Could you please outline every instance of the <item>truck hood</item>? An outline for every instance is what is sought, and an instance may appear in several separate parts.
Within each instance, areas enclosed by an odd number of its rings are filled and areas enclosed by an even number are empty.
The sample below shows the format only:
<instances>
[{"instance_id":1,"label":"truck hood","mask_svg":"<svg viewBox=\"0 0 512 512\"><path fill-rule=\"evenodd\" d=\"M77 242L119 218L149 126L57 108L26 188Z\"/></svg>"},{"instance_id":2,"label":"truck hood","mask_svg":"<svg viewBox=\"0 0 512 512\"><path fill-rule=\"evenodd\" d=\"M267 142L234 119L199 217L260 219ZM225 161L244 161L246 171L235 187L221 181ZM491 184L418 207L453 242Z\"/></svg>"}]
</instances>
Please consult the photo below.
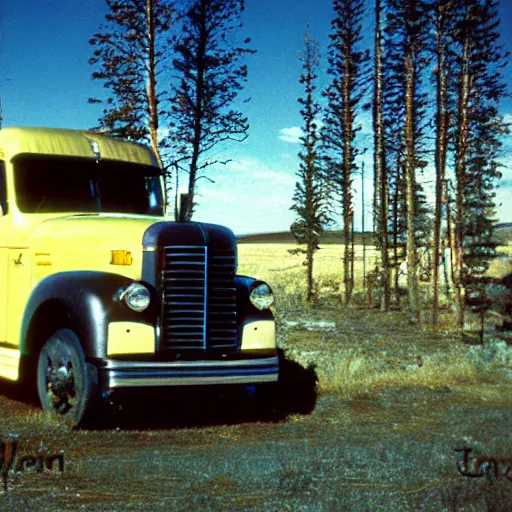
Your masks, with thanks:
<instances>
[{"instance_id":1,"label":"truck hood","mask_svg":"<svg viewBox=\"0 0 512 512\"><path fill-rule=\"evenodd\" d=\"M54 273L79 269L110 272L124 275L133 279L140 279L142 267L142 238L148 227L162 220L162 217L98 214L75 215L51 219L43 222L36 227L32 234L32 245L36 280ZM119 251L116 258L113 257L113 251Z\"/></svg>"}]
</instances>

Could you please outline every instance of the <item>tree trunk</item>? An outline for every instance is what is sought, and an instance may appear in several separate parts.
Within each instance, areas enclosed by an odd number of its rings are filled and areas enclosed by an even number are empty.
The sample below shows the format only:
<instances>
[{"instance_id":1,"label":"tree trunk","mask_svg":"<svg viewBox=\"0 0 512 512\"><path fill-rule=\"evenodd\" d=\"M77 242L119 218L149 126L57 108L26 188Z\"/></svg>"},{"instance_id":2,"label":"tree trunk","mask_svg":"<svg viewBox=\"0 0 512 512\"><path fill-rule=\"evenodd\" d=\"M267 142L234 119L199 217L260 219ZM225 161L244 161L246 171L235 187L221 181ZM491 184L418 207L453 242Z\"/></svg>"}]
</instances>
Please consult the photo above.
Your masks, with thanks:
<instances>
[{"instance_id":1,"label":"tree trunk","mask_svg":"<svg viewBox=\"0 0 512 512\"><path fill-rule=\"evenodd\" d=\"M447 105L447 81L445 65L445 50L443 41L444 33L444 21L445 12L441 6L438 7L436 51L437 55L437 101L436 124L436 149L435 154L436 176L435 201L434 238L433 279L432 320L433 325L437 325L438 319L439 289L440 245L442 216L443 190L446 162L448 122Z\"/></svg>"},{"instance_id":2,"label":"tree trunk","mask_svg":"<svg viewBox=\"0 0 512 512\"><path fill-rule=\"evenodd\" d=\"M353 138L352 115L351 92L350 88L351 82L351 74L350 63L347 54L345 62L345 73L343 79L343 119L344 126L343 167L343 206L344 228L344 241L345 245L344 260L345 305L349 305L352 297L352 285L353 279L351 271L352 267L351 262L353 257L351 245L352 239L352 192L351 187L352 163L353 147L352 149Z\"/></svg>"},{"instance_id":3,"label":"tree trunk","mask_svg":"<svg viewBox=\"0 0 512 512\"><path fill-rule=\"evenodd\" d=\"M363 160L361 170L361 200L362 204L361 213L361 223L362 241L363 247L362 245L363 259L363 290L367 289L366 288L366 248L365 225L365 205L364 182L364 176L365 166Z\"/></svg>"},{"instance_id":4,"label":"tree trunk","mask_svg":"<svg viewBox=\"0 0 512 512\"><path fill-rule=\"evenodd\" d=\"M454 260L455 250L455 242L454 244L455 232L453 222L451 204L451 199L449 191L449 185L451 186L450 180L445 180L444 187L445 200L446 208L447 230L448 245L449 251L449 271L448 275L446 279L447 285L447 294L451 299L451 292L450 287L448 283L454 284L454 269L455 265Z\"/></svg>"},{"instance_id":5,"label":"tree trunk","mask_svg":"<svg viewBox=\"0 0 512 512\"><path fill-rule=\"evenodd\" d=\"M201 26L201 36L200 43L195 56L197 63L197 76L196 95L194 103L194 124L193 147L189 171L189 180L187 204L185 211L180 215L181 221L190 222L194 212L194 202L196 189L198 165L200 153L200 146L202 137L203 102L205 74L205 58L208 34L207 25L207 17L205 4L201 1L201 16L200 20Z\"/></svg>"},{"instance_id":6,"label":"tree trunk","mask_svg":"<svg viewBox=\"0 0 512 512\"><path fill-rule=\"evenodd\" d=\"M384 144L384 135L382 113L382 44L381 21L381 0L376 0L375 6L376 12L375 45L375 54L374 63L375 67L374 88L374 111L373 115L374 135L374 166L375 180L374 185L376 189L374 204L376 211L376 217L381 249L381 259L383 284L383 301L382 306L385 312L389 310L390 300L390 276L388 246L388 231L387 227L388 219L388 179L386 171Z\"/></svg>"},{"instance_id":7,"label":"tree trunk","mask_svg":"<svg viewBox=\"0 0 512 512\"><path fill-rule=\"evenodd\" d=\"M313 275L313 268L314 254L315 248L313 243L308 242L306 259L307 257L307 300L309 303L314 302L315 297Z\"/></svg>"},{"instance_id":8,"label":"tree trunk","mask_svg":"<svg viewBox=\"0 0 512 512\"><path fill-rule=\"evenodd\" d=\"M344 214L344 227L343 231L344 235L344 253L343 266L344 270L345 298L345 305L349 305L350 303L352 293L351 284L351 277L350 273L351 267L351 226L352 222L351 217L349 212L346 214ZM349 200L344 200L344 210L348 208Z\"/></svg>"},{"instance_id":9,"label":"tree trunk","mask_svg":"<svg viewBox=\"0 0 512 512\"><path fill-rule=\"evenodd\" d=\"M398 208L399 200L399 187L401 186L400 181L400 159L397 160L396 179L396 185L394 197L393 212L393 248L394 266L395 270L394 275L395 298L396 306L400 309L401 301L399 287L399 266L398 259L399 261L398 252L398 229L399 207Z\"/></svg>"},{"instance_id":10,"label":"tree trunk","mask_svg":"<svg viewBox=\"0 0 512 512\"><path fill-rule=\"evenodd\" d=\"M464 312L465 306L464 301L463 278L463 244L465 228L464 225L464 198L466 190L466 155L468 147L469 113L469 103L470 81L469 64L470 42L468 37L464 42L463 51L461 59L461 71L458 101L458 122L456 138L456 146L455 167L457 183L456 184L456 205L455 242L456 251L454 256L455 262L454 282L456 297L457 317L458 325L462 328L464 324Z\"/></svg>"},{"instance_id":11,"label":"tree trunk","mask_svg":"<svg viewBox=\"0 0 512 512\"><path fill-rule=\"evenodd\" d=\"M381 244L381 211L380 198L381 174L383 167L383 158L384 154L383 145L384 138L383 133L382 110L382 44L381 15L382 9L381 0L375 0L375 24L374 47L374 80L373 103L373 121L374 143L373 168L373 230L374 234Z\"/></svg>"},{"instance_id":12,"label":"tree trunk","mask_svg":"<svg viewBox=\"0 0 512 512\"><path fill-rule=\"evenodd\" d=\"M351 280L351 290L353 291L355 287L355 282L354 278L355 274L354 270L355 252L355 227L354 223L355 219L354 215L352 215L351 234L351 260L350 264L351 268L350 272Z\"/></svg>"},{"instance_id":13,"label":"tree trunk","mask_svg":"<svg viewBox=\"0 0 512 512\"><path fill-rule=\"evenodd\" d=\"M415 208L415 157L415 129L414 110L415 70L414 58L415 58L414 44L411 40L407 46L405 58L405 79L406 83L405 100L405 126L406 152L405 169L406 191L407 231L406 251L407 255L407 275L409 306L412 315L416 320L420 320L420 309L419 286L417 272L417 252L415 234L416 215Z\"/></svg>"},{"instance_id":14,"label":"tree trunk","mask_svg":"<svg viewBox=\"0 0 512 512\"><path fill-rule=\"evenodd\" d=\"M149 125L151 145L160 167L162 167L162 162L159 149L158 138L159 117L158 112L158 104L156 92L156 73L155 50L155 35L154 12L154 4L153 0L146 0L147 37L148 41L148 69L147 88L149 112Z\"/></svg>"}]
</instances>

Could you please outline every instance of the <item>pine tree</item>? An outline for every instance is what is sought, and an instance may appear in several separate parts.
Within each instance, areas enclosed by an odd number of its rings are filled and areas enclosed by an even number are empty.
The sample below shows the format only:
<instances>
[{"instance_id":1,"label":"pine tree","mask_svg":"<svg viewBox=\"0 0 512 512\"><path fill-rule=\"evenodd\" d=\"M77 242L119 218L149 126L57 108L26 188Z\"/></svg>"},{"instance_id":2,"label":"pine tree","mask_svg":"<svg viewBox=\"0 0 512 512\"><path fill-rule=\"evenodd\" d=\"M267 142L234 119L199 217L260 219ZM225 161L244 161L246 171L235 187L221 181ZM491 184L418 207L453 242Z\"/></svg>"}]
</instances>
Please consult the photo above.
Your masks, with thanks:
<instances>
[{"instance_id":1,"label":"pine tree","mask_svg":"<svg viewBox=\"0 0 512 512\"><path fill-rule=\"evenodd\" d=\"M421 0L404 0L405 15L404 19L406 26L404 44L405 70L405 96L406 100L405 109L405 169L407 216L407 277L409 301L409 307L413 316L418 319L420 318L420 302L417 263L417 222L418 216L416 195L417 187L417 173L419 157L418 148L420 117L424 110L424 102L418 97L420 86L420 78L422 59L421 53L424 48L425 43L423 39L426 35L425 24L427 27L426 6Z\"/></svg>"},{"instance_id":2,"label":"pine tree","mask_svg":"<svg viewBox=\"0 0 512 512\"><path fill-rule=\"evenodd\" d=\"M313 270L314 254L319 248L319 237L327 220L324 204L324 189L320 169L319 152L319 138L317 122L320 111L320 106L315 96L317 88L316 83L319 64L319 45L307 31L305 37L303 54L301 58L303 71L300 81L304 88L304 97L299 98L299 102L302 107L300 111L303 121L303 135L301 139L302 149L299 155L301 161L297 175L298 180L295 187L292 210L296 213L298 219L293 222L290 229L297 242L307 247L290 250L291 254L305 254L306 258L304 263L307 269L307 300L312 303L315 299L315 289L313 277Z\"/></svg>"},{"instance_id":3,"label":"pine tree","mask_svg":"<svg viewBox=\"0 0 512 512\"><path fill-rule=\"evenodd\" d=\"M434 72L436 80L436 128L435 161L436 182L435 193L435 209L432 270L433 277L432 282L433 289L432 308L432 323L436 326L438 318L439 290L439 271L441 260L441 248L442 214L445 178L448 150L448 134L449 111L448 94L451 72L451 62L449 48L452 44L454 11L454 0L437 0L436 33L436 45L435 49L436 63Z\"/></svg>"},{"instance_id":4,"label":"pine tree","mask_svg":"<svg viewBox=\"0 0 512 512\"><path fill-rule=\"evenodd\" d=\"M456 30L456 79L455 83L456 121L454 128L456 191L456 218L455 227L457 254L455 275L459 326L464 326L464 284L469 279L482 274L486 267L481 260L482 255L492 257L494 253L493 242L494 191L496 179L500 177L498 158L503 136L508 133L508 128L498 111L499 102L506 94L503 69L508 56L499 43L499 21L497 0L462 0L458 3L459 21Z\"/></svg>"},{"instance_id":5,"label":"pine tree","mask_svg":"<svg viewBox=\"0 0 512 512\"><path fill-rule=\"evenodd\" d=\"M359 129L357 122L357 109L361 104L368 78L369 51L361 49L362 35L362 19L364 12L364 0L334 0L333 5L335 16L331 24L329 52L329 70L332 80L326 91L327 105L324 129L322 133L323 149L325 156L327 175L335 191L341 198L344 240L344 287L345 305L350 303L354 285L353 264L353 251L351 245L353 237L353 196L352 189L353 175L356 169L355 161L358 153L355 143L356 134Z\"/></svg>"},{"instance_id":6,"label":"pine tree","mask_svg":"<svg viewBox=\"0 0 512 512\"><path fill-rule=\"evenodd\" d=\"M385 148L383 118L383 81L382 58L383 47L382 24L382 0L375 0L375 25L374 48L374 75L373 108L374 152L374 224L381 256L383 295L383 310L388 312L390 304L390 269L388 249L389 242L388 231L389 187Z\"/></svg>"},{"instance_id":7,"label":"pine tree","mask_svg":"<svg viewBox=\"0 0 512 512\"><path fill-rule=\"evenodd\" d=\"M407 278L409 306L413 318L419 319L420 303L418 272L418 244L425 235L422 225L425 221L419 214L422 201L422 189L417 179L418 175L426 165L425 158L426 97L422 84L422 74L428 63L426 56L429 22L429 5L423 0L388 0L386 31L387 66L389 61L390 84L387 86L386 97L390 100L385 118L389 121L393 117L402 124L393 134L391 127L397 122L392 120L387 127L387 145L393 149L394 157L389 159L398 171L403 163L405 190L405 209L407 226L406 235ZM399 198L398 186L402 184L396 180L396 193ZM397 178L402 173L396 172Z\"/></svg>"},{"instance_id":8,"label":"pine tree","mask_svg":"<svg viewBox=\"0 0 512 512\"><path fill-rule=\"evenodd\" d=\"M100 31L91 38L90 43L95 49L89 62L95 69L91 78L103 81L104 87L109 90L109 97L105 100L90 98L89 103L99 103L104 105L103 114L96 129L111 135L138 141L149 141L161 165L161 160L158 134L161 106L166 91L161 88L157 79L163 68L167 38L174 16L174 8L171 2L164 0L106 0L109 9L105 24L100 27Z\"/></svg>"},{"instance_id":9,"label":"pine tree","mask_svg":"<svg viewBox=\"0 0 512 512\"><path fill-rule=\"evenodd\" d=\"M389 171L390 189L390 198L392 205L390 213L391 217L390 221L391 227L390 244L393 249L392 267L394 268L394 287L395 307L401 307L401 294L399 285L400 269L401 262L405 261L406 245L406 233L407 225L405 191L405 182L404 178L405 174L403 160L403 154L399 153L395 155L395 168Z\"/></svg>"},{"instance_id":10,"label":"pine tree","mask_svg":"<svg viewBox=\"0 0 512 512\"><path fill-rule=\"evenodd\" d=\"M240 45L233 42L241 26L240 18L244 8L244 0L194 0L192 5L183 17L182 32L174 44L175 57L173 64L176 81L173 87L170 121L171 129L169 144L176 156L176 165L189 174L187 207L181 213L181 220L190 221L194 212L197 183L200 178L208 178L205 173L208 167L222 162L211 156L212 149L228 141L240 142L246 139L249 127L247 118L234 106L247 78L247 66L241 62L247 54L254 52L247 47L251 40L245 39Z\"/></svg>"},{"instance_id":11,"label":"pine tree","mask_svg":"<svg viewBox=\"0 0 512 512\"><path fill-rule=\"evenodd\" d=\"M388 199L391 205L390 211L378 205L380 210L380 230L383 224L390 233L388 246L392 246L393 254L391 266L394 270L395 304L400 305L400 294L398 285L400 265L405 257L406 228L407 228L404 169L405 142L404 137L403 121L405 114L405 95L403 47L403 22L397 12L398 6L388 1L385 10L386 16L383 24L382 93L383 153L383 173L386 178L380 177L384 187L388 188L388 193L384 196L384 200ZM376 184L377 192L381 195L385 192ZM382 249L382 234L377 240Z\"/></svg>"}]
</instances>

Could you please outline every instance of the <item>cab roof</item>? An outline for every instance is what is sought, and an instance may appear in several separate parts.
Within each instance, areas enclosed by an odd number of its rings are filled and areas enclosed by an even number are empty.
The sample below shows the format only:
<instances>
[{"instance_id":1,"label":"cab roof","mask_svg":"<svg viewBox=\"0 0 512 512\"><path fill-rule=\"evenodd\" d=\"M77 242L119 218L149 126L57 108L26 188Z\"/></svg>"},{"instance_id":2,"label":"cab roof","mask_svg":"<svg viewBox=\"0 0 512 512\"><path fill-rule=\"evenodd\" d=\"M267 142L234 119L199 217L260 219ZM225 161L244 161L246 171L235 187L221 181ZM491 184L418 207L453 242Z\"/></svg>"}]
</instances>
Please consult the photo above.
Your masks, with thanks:
<instances>
[{"instance_id":1,"label":"cab roof","mask_svg":"<svg viewBox=\"0 0 512 512\"><path fill-rule=\"evenodd\" d=\"M48 128L18 127L8 127L0 130L0 159L9 161L17 155L31 153L36 154L57 155L96 158L93 142L97 143L97 147L102 159L110 159L159 166L151 149L141 144L105 136L93 132L76 130Z\"/></svg>"}]
</instances>

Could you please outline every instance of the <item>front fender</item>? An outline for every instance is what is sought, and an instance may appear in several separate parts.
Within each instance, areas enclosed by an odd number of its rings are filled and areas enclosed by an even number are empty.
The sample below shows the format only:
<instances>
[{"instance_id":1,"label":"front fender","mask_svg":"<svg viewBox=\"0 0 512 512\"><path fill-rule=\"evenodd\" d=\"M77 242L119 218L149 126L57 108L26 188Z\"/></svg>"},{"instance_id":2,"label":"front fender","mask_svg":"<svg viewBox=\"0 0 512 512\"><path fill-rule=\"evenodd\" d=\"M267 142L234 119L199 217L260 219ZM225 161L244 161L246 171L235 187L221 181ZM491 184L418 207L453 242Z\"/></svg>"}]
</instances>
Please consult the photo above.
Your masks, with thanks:
<instances>
[{"instance_id":1,"label":"front fender","mask_svg":"<svg viewBox=\"0 0 512 512\"><path fill-rule=\"evenodd\" d=\"M92 271L72 271L51 275L39 282L32 292L27 304L22 322L21 335L21 350L23 354L29 353L27 345L30 324L40 308L50 301L57 301L64 308L68 315L67 322L79 337L86 357L91 358L99 358L106 357L107 350L108 326L110 322L134 322L155 325L158 310L156 290L152 287L148 286L153 296L152 305L145 311L141 313L135 312L123 303L116 302L112 299L120 288L125 288L134 281L124 276L112 273Z\"/></svg>"},{"instance_id":2,"label":"front fender","mask_svg":"<svg viewBox=\"0 0 512 512\"><path fill-rule=\"evenodd\" d=\"M274 317L272 311L269 309L262 311L258 309L250 302L249 297L251 287L256 283L263 282L248 276L238 275L235 278L235 284L237 292L237 316L239 323L239 337L241 340L241 352L264 351L276 352L276 338Z\"/></svg>"},{"instance_id":3,"label":"front fender","mask_svg":"<svg viewBox=\"0 0 512 512\"><path fill-rule=\"evenodd\" d=\"M253 317L258 317L258 319L273 319L272 311L268 310L260 311L249 301L249 296L252 286L256 283L262 283L263 281L250 277L242 275L237 275L235 278L235 284L237 296L237 317L240 319L244 319L248 316Z\"/></svg>"}]
</instances>

